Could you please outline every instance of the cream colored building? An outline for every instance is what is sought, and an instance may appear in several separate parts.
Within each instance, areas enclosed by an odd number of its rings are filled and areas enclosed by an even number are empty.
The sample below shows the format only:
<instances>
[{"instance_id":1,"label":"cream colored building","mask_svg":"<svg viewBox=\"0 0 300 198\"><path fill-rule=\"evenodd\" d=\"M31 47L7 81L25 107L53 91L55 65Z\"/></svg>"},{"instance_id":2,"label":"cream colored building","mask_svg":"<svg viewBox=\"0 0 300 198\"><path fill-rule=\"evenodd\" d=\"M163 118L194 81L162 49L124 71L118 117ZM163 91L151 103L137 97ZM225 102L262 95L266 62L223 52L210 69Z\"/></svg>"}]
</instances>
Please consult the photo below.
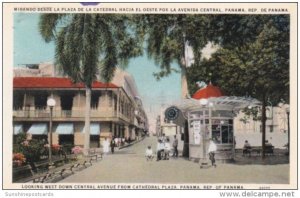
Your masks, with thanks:
<instances>
[{"instance_id":1,"label":"cream colored building","mask_svg":"<svg viewBox=\"0 0 300 198\"><path fill-rule=\"evenodd\" d=\"M267 115L266 128L266 139L273 145L277 148L283 148L288 142L288 120L287 111L288 105L279 104L279 106L274 107L268 105L266 115ZM235 135L236 141L236 148L242 148L246 139L253 146L261 146L262 142L261 141L262 137L261 128L261 121L254 121L252 117L248 117L244 115L241 111L234 120Z\"/></svg>"},{"instance_id":2,"label":"cream colored building","mask_svg":"<svg viewBox=\"0 0 300 198\"><path fill-rule=\"evenodd\" d=\"M84 142L85 98L85 90L83 84L72 84L69 78L61 77L44 77L54 75L54 70L48 69L52 67L39 65L39 73L44 75L36 75L36 68L33 73L27 72L21 78L22 74L19 67L15 73L19 75L14 76L13 115L14 135L23 132L27 133L28 138L37 138L46 140L49 133L49 126L50 110L47 106L47 100L51 97L55 98L56 104L53 110L53 144L61 144L69 146L74 146L76 145L83 146ZM114 136L124 138L127 140L134 140L138 137L143 135L147 130L147 118L140 101L133 95L135 87L131 88L132 83L127 85L127 92L121 84L108 83L94 82L92 87L90 141L92 147L99 147L104 138L110 138ZM133 91L129 92L130 87Z\"/></svg>"}]
</instances>

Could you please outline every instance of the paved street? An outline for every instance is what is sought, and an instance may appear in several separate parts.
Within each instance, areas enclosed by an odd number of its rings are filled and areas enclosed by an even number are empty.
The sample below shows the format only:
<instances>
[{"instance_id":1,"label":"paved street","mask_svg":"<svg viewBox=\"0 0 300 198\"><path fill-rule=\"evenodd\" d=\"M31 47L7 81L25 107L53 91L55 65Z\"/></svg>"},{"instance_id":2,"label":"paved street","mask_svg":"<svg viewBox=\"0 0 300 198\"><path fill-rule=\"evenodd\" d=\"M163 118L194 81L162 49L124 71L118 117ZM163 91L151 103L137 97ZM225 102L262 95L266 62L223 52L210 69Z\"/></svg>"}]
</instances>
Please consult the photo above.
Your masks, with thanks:
<instances>
[{"instance_id":1,"label":"paved street","mask_svg":"<svg viewBox=\"0 0 300 198\"><path fill-rule=\"evenodd\" d=\"M142 141L130 147L125 148L121 150L117 150L116 154L111 154L104 156L103 160L95 163L90 167L80 171L58 182L60 183L170 183L227 183L252 183L287 184L289 180L288 174L289 170L289 165L287 164L265 165L255 164L246 164L241 163L233 164L218 164L217 168L200 169L198 163L195 163L182 158L158 161L147 162L144 157L145 148L151 144L154 151L156 147L156 137L147 137Z\"/></svg>"}]
</instances>

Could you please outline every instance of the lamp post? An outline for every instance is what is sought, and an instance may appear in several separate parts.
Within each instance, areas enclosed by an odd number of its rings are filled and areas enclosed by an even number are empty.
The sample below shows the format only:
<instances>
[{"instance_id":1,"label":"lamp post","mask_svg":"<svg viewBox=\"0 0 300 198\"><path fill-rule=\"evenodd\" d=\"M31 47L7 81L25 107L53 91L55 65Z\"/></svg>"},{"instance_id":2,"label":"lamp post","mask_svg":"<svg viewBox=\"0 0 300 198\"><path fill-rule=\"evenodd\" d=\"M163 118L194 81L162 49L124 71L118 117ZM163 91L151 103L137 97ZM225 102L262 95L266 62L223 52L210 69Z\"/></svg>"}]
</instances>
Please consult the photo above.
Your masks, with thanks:
<instances>
[{"instance_id":1,"label":"lamp post","mask_svg":"<svg viewBox=\"0 0 300 198\"><path fill-rule=\"evenodd\" d=\"M56 103L54 99L53 98L49 98L47 101L47 106L49 106L50 110L50 116L49 131L49 163L51 167L52 164L52 123L53 111L53 107L54 107Z\"/></svg>"},{"instance_id":2,"label":"lamp post","mask_svg":"<svg viewBox=\"0 0 300 198\"><path fill-rule=\"evenodd\" d=\"M202 154L203 152L203 157L206 162L206 131L203 131L202 133L203 141L202 139L203 143L203 150ZM208 100L206 99L200 99L200 101L199 101L201 106L206 109L207 105L209 106L211 105L208 105ZM209 109L209 121L210 119L210 107ZM205 116L204 116L204 120L203 123L205 123ZM204 114L205 115L205 110L204 112L203 116Z\"/></svg>"}]
</instances>

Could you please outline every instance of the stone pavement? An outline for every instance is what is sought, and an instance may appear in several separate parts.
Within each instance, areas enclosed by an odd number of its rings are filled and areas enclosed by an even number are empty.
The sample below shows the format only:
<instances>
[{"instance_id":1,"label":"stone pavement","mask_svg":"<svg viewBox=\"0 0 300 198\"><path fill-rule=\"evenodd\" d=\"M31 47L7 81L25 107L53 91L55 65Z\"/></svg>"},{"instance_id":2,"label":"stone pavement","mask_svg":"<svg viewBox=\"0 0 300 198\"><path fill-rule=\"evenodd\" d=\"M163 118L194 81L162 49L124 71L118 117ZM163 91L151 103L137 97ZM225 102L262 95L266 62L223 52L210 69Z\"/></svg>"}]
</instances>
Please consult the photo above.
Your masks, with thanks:
<instances>
[{"instance_id":1,"label":"stone pavement","mask_svg":"<svg viewBox=\"0 0 300 198\"><path fill-rule=\"evenodd\" d=\"M170 184L191 183L254 183L258 184L262 183L273 184L285 184L289 183L289 164L285 163L272 165L250 164L218 164L217 168L200 169L199 164L182 158L158 161L155 160L147 162L144 156L145 150L148 145L151 145L154 152L156 148L156 137L146 137L144 140L132 146L119 150L117 148L115 154L109 154L104 156L102 160L95 163L91 166L68 177L58 182L59 183L166 183Z\"/></svg>"}]
</instances>

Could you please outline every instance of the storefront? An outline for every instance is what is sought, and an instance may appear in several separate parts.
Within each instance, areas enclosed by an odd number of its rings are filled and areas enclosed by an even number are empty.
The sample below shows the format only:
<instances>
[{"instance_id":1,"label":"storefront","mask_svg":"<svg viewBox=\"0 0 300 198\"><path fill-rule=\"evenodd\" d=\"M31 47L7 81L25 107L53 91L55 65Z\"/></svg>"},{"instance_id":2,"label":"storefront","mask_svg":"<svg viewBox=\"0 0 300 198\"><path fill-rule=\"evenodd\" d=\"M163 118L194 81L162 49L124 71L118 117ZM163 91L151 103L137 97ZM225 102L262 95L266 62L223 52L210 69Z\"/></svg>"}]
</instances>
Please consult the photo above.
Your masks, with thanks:
<instances>
[{"instance_id":1,"label":"storefront","mask_svg":"<svg viewBox=\"0 0 300 198\"><path fill-rule=\"evenodd\" d=\"M215 158L218 160L230 160L234 158L234 137L233 122L234 114L231 110L227 110L225 106L219 105L212 107L200 106L199 104L198 110L194 110L188 111L189 141L189 154L190 158L203 159L207 157L207 151L209 144L210 138L216 143L218 151L216 153Z\"/></svg>"}]
</instances>

